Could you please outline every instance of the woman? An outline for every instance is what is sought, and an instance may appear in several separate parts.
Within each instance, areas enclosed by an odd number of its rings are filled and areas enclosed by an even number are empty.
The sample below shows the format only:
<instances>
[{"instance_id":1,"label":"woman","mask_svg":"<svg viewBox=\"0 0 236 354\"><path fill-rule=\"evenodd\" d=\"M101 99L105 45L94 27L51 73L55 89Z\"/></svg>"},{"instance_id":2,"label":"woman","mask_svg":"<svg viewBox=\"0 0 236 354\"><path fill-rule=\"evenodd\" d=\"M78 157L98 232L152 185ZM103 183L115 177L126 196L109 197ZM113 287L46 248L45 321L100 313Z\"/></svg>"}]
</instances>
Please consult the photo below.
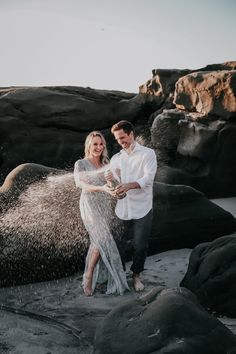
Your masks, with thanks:
<instances>
[{"instance_id":1,"label":"woman","mask_svg":"<svg viewBox=\"0 0 236 354\"><path fill-rule=\"evenodd\" d=\"M87 137L85 143L85 155L84 159L76 161L74 169L74 177L76 186L82 189L80 201L80 207L81 217L90 237L90 245L86 259L85 269L83 277L83 284L84 293L90 297L93 293L97 282L102 283L107 281L107 294L111 294L116 293L123 294L126 289L129 289L119 253L111 232L111 228L114 221L114 215L112 209L112 202L111 197L107 194L110 190L106 183L104 176L104 172L109 162L108 157L105 139L101 133L97 131L93 131Z\"/></svg>"}]
</instances>

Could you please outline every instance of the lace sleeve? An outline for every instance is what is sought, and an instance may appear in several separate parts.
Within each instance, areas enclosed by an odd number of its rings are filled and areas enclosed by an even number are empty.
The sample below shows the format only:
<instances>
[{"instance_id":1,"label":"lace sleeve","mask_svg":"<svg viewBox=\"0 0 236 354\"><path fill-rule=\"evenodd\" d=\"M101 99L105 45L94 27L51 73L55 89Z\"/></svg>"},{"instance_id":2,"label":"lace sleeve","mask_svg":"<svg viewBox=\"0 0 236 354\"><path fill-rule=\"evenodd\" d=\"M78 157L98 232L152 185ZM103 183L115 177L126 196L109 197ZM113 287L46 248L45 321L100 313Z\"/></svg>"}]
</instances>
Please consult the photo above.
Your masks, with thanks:
<instances>
[{"instance_id":1,"label":"lace sleeve","mask_svg":"<svg viewBox=\"0 0 236 354\"><path fill-rule=\"evenodd\" d=\"M85 167L82 161L83 160L79 160L75 162L74 167L74 178L76 187L82 188L83 182L85 182Z\"/></svg>"}]
</instances>

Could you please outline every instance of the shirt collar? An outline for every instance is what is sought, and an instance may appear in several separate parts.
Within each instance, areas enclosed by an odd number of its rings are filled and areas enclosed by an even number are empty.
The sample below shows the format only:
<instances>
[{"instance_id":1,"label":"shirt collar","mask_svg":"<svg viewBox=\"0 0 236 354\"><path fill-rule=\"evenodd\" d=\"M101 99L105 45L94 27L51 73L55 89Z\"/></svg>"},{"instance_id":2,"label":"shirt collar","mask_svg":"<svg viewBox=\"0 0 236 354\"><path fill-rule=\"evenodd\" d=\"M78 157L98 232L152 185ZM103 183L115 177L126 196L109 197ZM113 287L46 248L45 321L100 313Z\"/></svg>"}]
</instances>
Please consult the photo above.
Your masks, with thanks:
<instances>
[{"instance_id":1,"label":"shirt collar","mask_svg":"<svg viewBox=\"0 0 236 354\"><path fill-rule=\"evenodd\" d=\"M134 153L135 152L140 150L141 146L138 142L135 141L135 144L133 149L130 154L126 154L128 153L124 150L126 149L122 149L121 152L123 154L130 155Z\"/></svg>"}]
</instances>

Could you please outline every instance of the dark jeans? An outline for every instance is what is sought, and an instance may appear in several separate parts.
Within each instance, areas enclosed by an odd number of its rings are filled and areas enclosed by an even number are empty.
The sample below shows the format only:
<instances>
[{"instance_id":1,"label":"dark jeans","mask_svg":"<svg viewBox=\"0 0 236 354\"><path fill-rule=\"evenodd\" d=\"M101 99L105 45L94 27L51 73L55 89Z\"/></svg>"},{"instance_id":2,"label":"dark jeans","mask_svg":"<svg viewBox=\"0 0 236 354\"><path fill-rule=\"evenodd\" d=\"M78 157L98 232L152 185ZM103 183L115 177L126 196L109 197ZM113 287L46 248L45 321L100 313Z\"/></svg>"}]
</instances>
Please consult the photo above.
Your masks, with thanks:
<instances>
[{"instance_id":1,"label":"dark jeans","mask_svg":"<svg viewBox=\"0 0 236 354\"><path fill-rule=\"evenodd\" d=\"M148 244L148 240L151 232L152 221L152 217L153 213L151 209L147 215L139 219L125 220L124 223L124 229L123 236L121 240L117 242L117 244L121 257L124 268L125 268L125 244L127 243L127 239L131 239L133 248L133 262L131 266L131 272L138 274L144 270L144 265L147 253Z\"/></svg>"}]
</instances>

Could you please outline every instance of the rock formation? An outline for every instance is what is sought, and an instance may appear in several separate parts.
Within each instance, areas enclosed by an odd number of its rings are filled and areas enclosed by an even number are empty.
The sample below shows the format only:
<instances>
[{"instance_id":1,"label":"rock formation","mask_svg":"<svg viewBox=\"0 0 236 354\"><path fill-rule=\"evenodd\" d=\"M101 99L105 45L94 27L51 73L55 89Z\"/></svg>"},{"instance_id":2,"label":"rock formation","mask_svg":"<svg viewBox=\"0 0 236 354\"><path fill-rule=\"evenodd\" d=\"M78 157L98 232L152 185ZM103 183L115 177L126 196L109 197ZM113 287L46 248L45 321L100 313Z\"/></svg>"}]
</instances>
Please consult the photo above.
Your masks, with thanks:
<instances>
[{"instance_id":1,"label":"rock formation","mask_svg":"<svg viewBox=\"0 0 236 354\"><path fill-rule=\"evenodd\" d=\"M228 122L221 120L210 121L206 122L203 118L199 121L194 120L185 112L180 111L176 110L167 110L157 116L154 120L151 131L153 146L156 152L159 162L159 168L157 172L156 180L163 183L178 184L182 184L189 185L201 191L211 198L222 197L227 197L236 195L236 187L234 182L236 177L236 162L235 164L236 148L234 142L236 138L236 124L232 122Z\"/></svg>"},{"instance_id":2,"label":"rock formation","mask_svg":"<svg viewBox=\"0 0 236 354\"><path fill-rule=\"evenodd\" d=\"M95 339L95 349L97 354L124 354L137 353L141 354L154 353L162 354L167 353L175 354L179 353L184 354L226 354L236 350L236 340L234 335L218 320L210 315L200 306L191 292L183 288L168 288L158 287L153 289L150 293L138 299L129 301L122 305L118 306L107 315L99 327L97 327Z\"/></svg>"},{"instance_id":3,"label":"rock formation","mask_svg":"<svg viewBox=\"0 0 236 354\"><path fill-rule=\"evenodd\" d=\"M35 164L24 164L13 170L7 178L0 192L1 207L0 216L0 260L1 264L0 281L1 286L20 284L59 278L75 272L83 267L88 245L88 236L80 216L79 206L80 190L75 188L73 174ZM215 238L236 231L236 222L232 215L211 202L201 193L187 186L177 186L162 184L156 182L154 188L154 215L152 233L150 240L149 255L165 250L184 247L191 247L204 241L210 241ZM119 237L119 231L122 226L112 212L111 224L113 225L113 233L115 238ZM132 248L132 242L128 239L127 246L127 259L129 259Z\"/></svg>"},{"instance_id":4,"label":"rock formation","mask_svg":"<svg viewBox=\"0 0 236 354\"><path fill-rule=\"evenodd\" d=\"M208 115L217 116L225 121L235 117L236 107L236 70L230 70L228 71L202 72L197 72L189 74L179 79L176 83L176 87L174 101L175 104L178 109L199 113L205 116Z\"/></svg>"},{"instance_id":5,"label":"rock formation","mask_svg":"<svg viewBox=\"0 0 236 354\"><path fill-rule=\"evenodd\" d=\"M85 136L92 130L99 129L104 133L108 143L108 149L111 155L117 151L118 147L110 133L110 126L121 119L127 119L133 122L137 129L137 133L143 137L148 145L152 141L159 159L159 174L156 181L174 184L184 184L189 185L203 192L209 197L224 197L236 195L236 188L235 184L236 172L235 150L236 84L235 76L236 62L228 62L221 64L213 64L196 70L160 69L153 70L153 77L140 87L139 95L117 91L95 90L90 88L72 87L13 87L0 89L0 181L4 180L8 173L18 165L24 163L36 163L60 169L72 169L75 160L83 156Z\"/></svg>"},{"instance_id":6,"label":"rock formation","mask_svg":"<svg viewBox=\"0 0 236 354\"><path fill-rule=\"evenodd\" d=\"M162 69L154 69L152 71L153 77L144 84L139 87L139 93L144 94L151 96L158 97L165 106L172 105L173 103L174 94L175 88L175 84L179 78L186 75L192 71L187 69L183 70L173 69L174 70Z\"/></svg>"},{"instance_id":7,"label":"rock formation","mask_svg":"<svg viewBox=\"0 0 236 354\"><path fill-rule=\"evenodd\" d=\"M192 251L187 272L181 283L181 285L191 290L197 297L200 303L208 309L222 315L225 315L231 317L236 317L236 234L234 234L218 238L210 243L200 244Z\"/></svg>"},{"instance_id":8,"label":"rock formation","mask_svg":"<svg viewBox=\"0 0 236 354\"><path fill-rule=\"evenodd\" d=\"M236 230L236 220L232 215L210 201L201 193L188 186L178 185L170 185L154 182L154 205L153 209L154 213L152 235L150 241L149 249L152 254L157 253L163 250L182 248L186 247L191 248L200 243L212 240L220 236L230 234Z\"/></svg>"},{"instance_id":9,"label":"rock formation","mask_svg":"<svg viewBox=\"0 0 236 354\"><path fill-rule=\"evenodd\" d=\"M175 84L180 78L185 76L191 73L200 72L205 73L203 72L208 72L227 71L236 70L236 61L232 61L230 62L226 62L222 64L210 64L205 67L193 70L187 69L152 69L152 78L148 80L145 84L140 85L139 90L140 93L147 94L153 96L162 96L165 102L166 100L170 101L170 96L173 102L175 91Z\"/></svg>"},{"instance_id":10,"label":"rock formation","mask_svg":"<svg viewBox=\"0 0 236 354\"><path fill-rule=\"evenodd\" d=\"M1 262L0 282L2 286L27 283L62 277L78 270L84 264L84 256L88 242L88 236L81 222L79 208L79 198L80 194L79 190L75 190L72 176L57 174L50 177L51 170L41 166L34 166L25 165L10 174L15 176L16 186L20 178L25 182L25 176L28 176L28 181L20 193L17 188L14 188L14 183L7 193L11 198L5 198L6 207L1 205L2 211L0 218L0 230L1 240L0 244L1 252L0 256ZM42 172L50 176L42 178ZM39 181L30 184L30 179ZM2 192L0 195L6 196L6 192ZM36 174L41 175L40 181Z\"/></svg>"},{"instance_id":11,"label":"rock formation","mask_svg":"<svg viewBox=\"0 0 236 354\"><path fill-rule=\"evenodd\" d=\"M151 132L152 142L159 159L159 168L157 176L157 181L174 184L187 184L203 192L209 197L224 197L236 195L235 179L236 175L236 151L234 142L236 138L236 69L236 62L227 62L229 63L211 65L194 71L184 70L169 71L169 75L161 70L154 70L152 79L140 87L140 92L153 96L162 97L163 104L162 108L168 108L152 114L152 125ZM154 83L159 82L159 87Z\"/></svg>"},{"instance_id":12,"label":"rock formation","mask_svg":"<svg viewBox=\"0 0 236 354\"><path fill-rule=\"evenodd\" d=\"M84 143L86 135L93 130L102 130L107 137L109 150L112 154L114 141L110 133L110 127L116 122L122 119L131 120L136 124L140 133L144 133L139 121L145 120L152 112L160 106L157 102L150 102L147 96L115 91L96 90L88 88L74 87L15 87L0 89L0 177L2 181L10 171L20 164L31 162L57 168L71 168L76 160L84 155Z\"/></svg>"}]
</instances>

